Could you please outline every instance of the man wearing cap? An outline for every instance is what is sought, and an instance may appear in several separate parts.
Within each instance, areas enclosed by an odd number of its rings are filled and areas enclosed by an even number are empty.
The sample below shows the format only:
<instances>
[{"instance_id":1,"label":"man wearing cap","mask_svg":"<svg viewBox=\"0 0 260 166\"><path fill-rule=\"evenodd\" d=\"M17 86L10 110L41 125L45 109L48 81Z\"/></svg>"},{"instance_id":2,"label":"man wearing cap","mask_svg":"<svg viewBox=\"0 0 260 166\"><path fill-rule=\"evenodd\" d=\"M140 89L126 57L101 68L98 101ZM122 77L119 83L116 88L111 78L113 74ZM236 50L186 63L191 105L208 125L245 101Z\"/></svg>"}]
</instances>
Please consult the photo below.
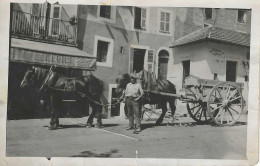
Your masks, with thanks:
<instances>
[{"instance_id":1,"label":"man wearing cap","mask_svg":"<svg viewBox=\"0 0 260 166\"><path fill-rule=\"evenodd\" d=\"M131 82L127 84L125 92L126 101L126 105L128 110L129 121L129 125L126 129L126 130L130 130L135 129L134 133L137 134L141 131L141 122L140 103L140 98L142 97L143 93L143 91L141 85L136 81L137 77L135 74L131 74L130 76L131 78ZM134 119L135 121L136 125L136 129L134 126Z\"/></svg>"}]
</instances>

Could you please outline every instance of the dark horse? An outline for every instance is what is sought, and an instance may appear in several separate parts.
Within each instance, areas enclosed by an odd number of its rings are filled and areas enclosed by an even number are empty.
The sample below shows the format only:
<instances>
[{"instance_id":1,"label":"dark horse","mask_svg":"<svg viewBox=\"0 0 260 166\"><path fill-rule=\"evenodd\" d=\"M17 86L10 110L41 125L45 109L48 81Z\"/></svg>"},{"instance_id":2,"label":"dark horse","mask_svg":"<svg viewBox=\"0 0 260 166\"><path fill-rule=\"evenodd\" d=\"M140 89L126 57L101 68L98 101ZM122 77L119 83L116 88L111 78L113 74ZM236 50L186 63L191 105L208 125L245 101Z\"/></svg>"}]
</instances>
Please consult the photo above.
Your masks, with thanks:
<instances>
[{"instance_id":1,"label":"dark horse","mask_svg":"<svg viewBox=\"0 0 260 166\"><path fill-rule=\"evenodd\" d=\"M56 129L59 125L59 109L62 104L62 100L64 99L64 95L70 96L74 96L74 99L79 99L86 96L93 101L88 102L92 108L92 112L87 121L87 126L92 126L93 122L94 116L97 115L97 121L96 126L99 127L102 125L101 114L102 110L102 106L96 103L100 103L100 98L103 90L103 86L101 81L99 80L88 71L85 76L81 76L76 78L69 78L61 74L58 74L53 67L53 66L48 70L38 67L33 66L28 68L23 79L21 83L21 88L30 87L34 86L38 88L40 93L47 97L49 99L51 107L51 114L50 129Z\"/></svg>"},{"instance_id":2,"label":"dark horse","mask_svg":"<svg viewBox=\"0 0 260 166\"><path fill-rule=\"evenodd\" d=\"M143 97L142 100L142 104L159 104L160 108L162 108L162 113L159 118L156 122L157 125L161 124L165 115L167 111L167 102L169 103L171 110L172 117L168 123L173 125L174 116L176 108L176 98L173 97L156 94L156 92L165 92L169 93L176 94L176 89L174 84L167 80L156 80L152 74L144 70L140 71L142 72L136 74L140 77L138 81L142 86L145 92ZM126 86L130 81L130 75L128 73L120 75L120 76L116 81L118 85L116 91L117 93L121 94L126 87Z\"/></svg>"}]
</instances>

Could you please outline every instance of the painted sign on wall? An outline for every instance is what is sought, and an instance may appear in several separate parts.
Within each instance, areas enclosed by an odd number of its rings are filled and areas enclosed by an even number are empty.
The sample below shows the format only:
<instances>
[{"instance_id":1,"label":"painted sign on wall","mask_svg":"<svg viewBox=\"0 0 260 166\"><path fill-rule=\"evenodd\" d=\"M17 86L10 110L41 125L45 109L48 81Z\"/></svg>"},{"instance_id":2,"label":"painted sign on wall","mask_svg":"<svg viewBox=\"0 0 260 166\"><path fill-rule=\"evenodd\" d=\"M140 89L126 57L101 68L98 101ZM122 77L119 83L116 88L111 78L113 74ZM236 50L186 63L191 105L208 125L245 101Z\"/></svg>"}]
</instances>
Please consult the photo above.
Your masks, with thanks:
<instances>
[{"instance_id":1,"label":"painted sign on wall","mask_svg":"<svg viewBox=\"0 0 260 166\"><path fill-rule=\"evenodd\" d=\"M80 69L95 70L96 68L96 58L87 57L79 56L73 56L56 54L43 52L39 52L17 48L12 47L10 51L10 61L13 62L18 62L31 64L50 65L56 64L58 67L73 68Z\"/></svg>"}]
</instances>

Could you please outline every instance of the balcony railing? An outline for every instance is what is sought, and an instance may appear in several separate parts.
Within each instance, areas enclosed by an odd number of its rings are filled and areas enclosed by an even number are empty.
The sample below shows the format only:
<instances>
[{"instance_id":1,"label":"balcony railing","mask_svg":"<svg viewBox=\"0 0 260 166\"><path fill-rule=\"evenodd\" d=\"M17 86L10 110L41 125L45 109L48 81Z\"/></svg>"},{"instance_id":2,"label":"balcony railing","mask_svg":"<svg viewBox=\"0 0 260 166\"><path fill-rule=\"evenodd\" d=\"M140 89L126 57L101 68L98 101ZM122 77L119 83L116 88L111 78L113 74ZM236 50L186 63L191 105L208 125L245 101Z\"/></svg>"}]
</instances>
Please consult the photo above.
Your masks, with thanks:
<instances>
[{"instance_id":1,"label":"balcony railing","mask_svg":"<svg viewBox=\"0 0 260 166\"><path fill-rule=\"evenodd\" d=\"M76 26L71 23L68 21L66 21L54 18L50 18L35 16L29 13L26 13L18 11L13 11L12 13L11 26L11 34L14 36L22 37L31 38L39 40L44 40L48 42L61 43L67 44L76 45Z\"/></svg>"}]
</instances>

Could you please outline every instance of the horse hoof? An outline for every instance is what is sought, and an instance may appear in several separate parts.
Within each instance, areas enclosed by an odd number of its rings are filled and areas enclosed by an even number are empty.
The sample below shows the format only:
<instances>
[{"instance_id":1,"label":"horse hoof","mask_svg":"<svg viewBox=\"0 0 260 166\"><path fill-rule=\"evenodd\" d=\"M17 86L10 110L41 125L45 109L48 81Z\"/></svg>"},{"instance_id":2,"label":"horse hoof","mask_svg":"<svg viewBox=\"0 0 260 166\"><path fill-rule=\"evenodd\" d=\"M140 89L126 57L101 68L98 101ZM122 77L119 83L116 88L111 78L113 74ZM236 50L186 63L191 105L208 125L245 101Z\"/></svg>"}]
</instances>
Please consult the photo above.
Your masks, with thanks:
<instances>
[{"instance_id":1,"label":"horse hoof","mask_svg":"<svg viewBox=\"0 0 260 166\"><path fill-rule=\"evenodd\" d=\"M158 121L157 120L155 124L158 126L161 125L162 122Z\"/></svg>"},{"instance_id":2,"label":"horse hoof","mask_svg":"<svg viewBox=\"0 0 260 166\"><path fill-rule=\"evenodd\" d=\"M55 130L57 128L55 127L49 127L46 129L51 130Z\"/></svg>"},{"instance_id":3,"label":"horse hoof","mask_svg":"<svg viewBox=\"0 0 260 166\"><path fill-rule=\"evenodd\" d=\"M104 127L100 124L95 124L95 128L102 128Z\"/></svg>"},{"instance_id":4,"label":"horse hoof","mask_svg":"<svg viewBox=\"0 0 260 166\"><path fill-rule=\"evenodd\" d=\"M175 125L170 123L169 123L168 122L167 127L171 127Z\"/></svg>"},{"instance_id":5,"label":"horse hoof","mask_svg":"<svg viewBox=\"0 0 260 166\"><path fill-rule=\"evenodd\" d=\"M92 124L88 123L86 124L86 128L91 128L92 126Z\"/></svg>"}]
</instances>

